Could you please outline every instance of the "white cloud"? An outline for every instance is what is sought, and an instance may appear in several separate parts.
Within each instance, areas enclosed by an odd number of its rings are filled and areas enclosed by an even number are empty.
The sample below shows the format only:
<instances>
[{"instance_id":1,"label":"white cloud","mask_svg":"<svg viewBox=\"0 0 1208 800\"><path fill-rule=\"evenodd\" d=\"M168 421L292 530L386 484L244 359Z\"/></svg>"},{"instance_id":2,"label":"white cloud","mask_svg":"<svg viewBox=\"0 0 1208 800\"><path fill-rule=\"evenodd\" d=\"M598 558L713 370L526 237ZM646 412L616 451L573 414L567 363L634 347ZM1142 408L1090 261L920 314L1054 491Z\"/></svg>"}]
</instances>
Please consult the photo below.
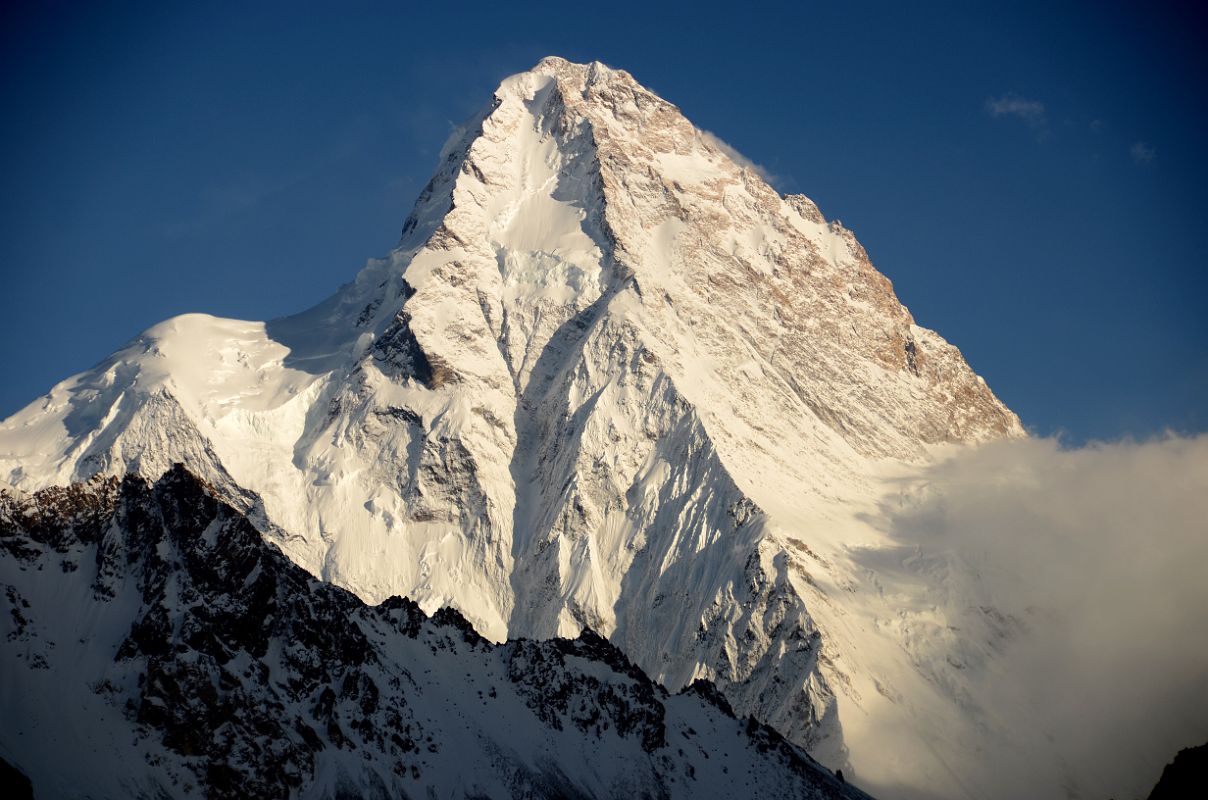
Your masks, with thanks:
<instances>
[{"instance_id":1,"label":"white cloud","mask_svg":"<svg viewBox=\"0 0 1208 800\"><path fill-rule=\"evenodd\" d=\"M1130 153L1134 161L1139 164L1151 163L1156 159L1156 151L1150 146L1143 142L1138 141L1131 146Z\"/></svg>"},{"instance_id":2,"label":"white cloud","mask_svg":"<svg viewBox=\"0 0 1208 800\"><path fill-rule=\"evenodd\" d=\"M1040 102L1011 94L996 98L986 99L985 106L987 113L996 118L1007 117L1015 117L1024 121L1035 131L1039 134L1047 130L1047 120L1045 106Z\"/></svg>"},{"instance_id":3,"label":"white cloud","mask_svg":"<svg viewBox=\"0 0 1208 800\"><path fill-rule=\"evenodd\" d=\"M919 563L960 565L935 574L970 576L974 588L955 592L950 585L932 585L934 606L962 631L959 644L933 642L937 662L950 657L967 662L957 672L992 724L1032 732L1045 753L1058 753L1086 796L1147 796L1162 768L1179 749L1208 739L1208 435L1137 443L1099 444L1067 450L1047 438L991 445L967 452L928 471L923 482L905 485L884 504L888 529ZM1000 796L1060 797L1063 778L1030 762L1015 763L1003 752L990 754L977 766L983 786L1000 786ZM969 653L993 654L980 666Z\"/></svg>"},{"instance_id":4,"label":"white cloud","mask_svg":"<svg viewBox=\"0 0 1208 800\"><path fill-rule=\"evenodd\" d=\"M782 178L768 170L763 166L749 159L732 146L711 132L701 129L701 134L704 139L720 150L739 166L750 169L775 188L780 184Z\"/></svg>"}]
</instances>

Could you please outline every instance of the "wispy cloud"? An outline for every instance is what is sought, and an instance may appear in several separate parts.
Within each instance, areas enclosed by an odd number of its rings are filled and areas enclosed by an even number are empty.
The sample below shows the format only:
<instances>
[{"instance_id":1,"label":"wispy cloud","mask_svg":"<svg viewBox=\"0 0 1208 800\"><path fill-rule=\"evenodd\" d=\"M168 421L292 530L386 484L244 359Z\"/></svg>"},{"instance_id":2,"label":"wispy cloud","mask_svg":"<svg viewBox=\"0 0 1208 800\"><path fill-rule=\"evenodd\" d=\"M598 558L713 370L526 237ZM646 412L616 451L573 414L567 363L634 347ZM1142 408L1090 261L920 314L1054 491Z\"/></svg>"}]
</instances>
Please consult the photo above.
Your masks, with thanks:
<instances>
[{"instance_id":1,"label":"wispy cloud","mask_svg":"<svg viewBox=\"0 0 1208 800\"><path fill-rule=\"evenodd\" d=\"M1131 146L1130 151L1131 156L1135 163L1140 164L1147 164L1153 162L1156 157L1156 152L1154 148L1144 142L1138 141Z\"/></svg>"},{"instance_id":2,"label":"wispy cloud","mask_svg":"<svg viewBox=\"0 0 1208 800\"><path fill-rule=\"evenodd\" d=\"M1022 97L1012 94L1008 94L997 98L990 98L985 101L985 109L993 118L1014 117L1024 121L1039 137L1047 131L1048 123L1044 104L1039 101Z\"/></svg>"},{"instance_id":3,"label":"wispy cloud","mask_svg":"<svg viewBox=\"0 0 1208 800\"><path fill-rule=\"evenodd\" d=\"M781 176L773 173L763 166L745 156L732 146L714 134L706 130L701 130L701 136L720 150L738 165L752 170L774 188L778 188L782 180Z\"/></svg>"}]
</instances>

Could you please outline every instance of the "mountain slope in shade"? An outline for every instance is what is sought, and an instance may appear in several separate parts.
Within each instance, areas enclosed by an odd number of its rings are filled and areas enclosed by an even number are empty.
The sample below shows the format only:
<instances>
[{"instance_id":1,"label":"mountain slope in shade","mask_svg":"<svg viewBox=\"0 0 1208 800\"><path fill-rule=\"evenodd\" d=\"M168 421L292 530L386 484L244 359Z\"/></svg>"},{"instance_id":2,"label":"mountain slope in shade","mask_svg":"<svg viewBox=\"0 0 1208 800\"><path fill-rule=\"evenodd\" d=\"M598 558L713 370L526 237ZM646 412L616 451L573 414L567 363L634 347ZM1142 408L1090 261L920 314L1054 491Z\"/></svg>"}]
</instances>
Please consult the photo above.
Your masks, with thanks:
<instances>
[{"instance_id":1,"label":"mountain slope in shade","mask_svg":"<svg viewBox=\"0 0 1208 800\"><path fill-rule=\"evenodd\" d=\"M971 718L966 668L922 653L915 616L944 632L936 611L895 597L893 564L878 572L851 554L888 544L867 518L877 513L885 479L926 461L937 449L1024 435L1019 423L944 339L915 323L852 234L800 195L782 197L666 102L619 70L551 58L503 82L486 108L449 140L436 173L405 223L399 247L315 309L264 324L187 314L156 326L97 367L60 384L0 426L0 475L23 491L133 471L153 480L179 461L211 484L300 566L374 604L396 594L414 598L427 613L454 606L490 639L573 637L586 627L603 634L654 679L674 690L709 678L741 714L753 714L832 766L961 797L960 763L1003 735ZM975 647L999 634L990 612L965 627Z\"/></svg>"},{"instance_id":2,"label":"mountain slope in shade","mask_svg":"<svg viewBox=\"0 0 1208 800\"><path fill-rule=\"evenodd\" d=\"M1 751L28 775L40 797L466 797L633 798L767 796L836 800L865 798L764 725L735 718L713 687L704 682L673 696L647 678L607 641L588 631L575 640L487 642L456 612L445 608L430 619L413 602L396 597L370 608L345 591L317 581L282 556L246 519L185 470L175 467L153 486L136 477L101 479L23 497L0 493L0 597L7 628L0 654Z\"/></svg>"}]
</instances>

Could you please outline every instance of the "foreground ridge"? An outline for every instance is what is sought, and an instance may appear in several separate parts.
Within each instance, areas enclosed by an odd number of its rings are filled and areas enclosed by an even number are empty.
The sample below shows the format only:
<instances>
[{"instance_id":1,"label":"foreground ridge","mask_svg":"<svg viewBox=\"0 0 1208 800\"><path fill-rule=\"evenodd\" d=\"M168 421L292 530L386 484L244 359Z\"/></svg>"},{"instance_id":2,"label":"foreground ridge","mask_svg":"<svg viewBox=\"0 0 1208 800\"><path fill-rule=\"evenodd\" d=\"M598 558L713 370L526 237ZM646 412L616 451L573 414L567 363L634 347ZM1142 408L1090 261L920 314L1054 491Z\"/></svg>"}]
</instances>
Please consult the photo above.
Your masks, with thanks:
<instances>
[{"instance_id":1,"label":"foreground ridge","mask_svg":"<svg viewBox=\"0 0 1208 800\"><path fill-rule=\"evenodd\" d=\"M310 797L419 795L517 797L734 797L865 798L766 726L732 717L707 683L675 696L652 682L609 642L588 630L575 640L487 642L452 608L428 617L411 601L395 597L371 608L340 588L317 581L268 545L242 514L216 497L213 489L177 465L152 485L138 477L101 478L24 497L0 492L0 603L11 624L0 648L4 726L0 745L43 796L140 797Z\"/></svg>"}]
</instances>

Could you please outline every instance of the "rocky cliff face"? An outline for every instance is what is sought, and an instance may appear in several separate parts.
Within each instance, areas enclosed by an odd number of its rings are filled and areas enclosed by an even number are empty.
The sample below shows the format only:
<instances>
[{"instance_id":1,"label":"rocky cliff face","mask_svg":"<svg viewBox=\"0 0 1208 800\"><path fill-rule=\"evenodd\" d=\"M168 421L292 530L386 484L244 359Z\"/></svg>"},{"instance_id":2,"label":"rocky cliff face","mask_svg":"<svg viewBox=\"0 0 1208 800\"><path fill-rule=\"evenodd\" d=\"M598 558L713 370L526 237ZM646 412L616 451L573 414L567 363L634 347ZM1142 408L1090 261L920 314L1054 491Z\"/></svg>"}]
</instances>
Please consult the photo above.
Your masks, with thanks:
<instances>
[{"instance_id":1,"label":"rocky cliff face","mask_svg":"<svg viewBox=\"0 0 1208 800\"><path fill-rule=\"evenodd\" d=\"M396 597L370 607L342 589L319 582L279 554L240 513L215 497L214 490L177 466L151 485L138 477L104 478L24 497L0 492L0 604L6 621L0 655L0 747L31 779L38 796L241 798L471 796L544 798L731 797L863 798L769 728L734 716L710 684L701 683L676 696L651 681L611 644L588 630L574 640L486 642L458 612L445 608L429 619L414 602Z\"/></svg>"},{"instance_id":2,"label":"rocky cliff face","mask_svg":"<svg viewBox=\"0 0 1208 800\"><path fill-rule=\"evenodd\" d=\"M782 197L677 110L622 71L552 58L503 82L486 108L452 137L389 258L372 261L332 298L308 312L265 324L190 315L161 323L92 371L70 379L0 426L0 473L24 491L132 471L154 480L177 460L214 486L302 568L374 602L405 594L427 611L454 606L488 638L574 636L587 627L599 632L672 691L701 678L713 680L740 714L753 714L834 765L846 764L849 726L870 698L905 694L918 670L895 660L899 625L883 623L887 593L849 553L880 535L855 517L875 506L885 465L919 463L935 448L1023 435L1021 426L949 343L915 323L852 234L802 196Z\"/></svg>"}]
</instances>

